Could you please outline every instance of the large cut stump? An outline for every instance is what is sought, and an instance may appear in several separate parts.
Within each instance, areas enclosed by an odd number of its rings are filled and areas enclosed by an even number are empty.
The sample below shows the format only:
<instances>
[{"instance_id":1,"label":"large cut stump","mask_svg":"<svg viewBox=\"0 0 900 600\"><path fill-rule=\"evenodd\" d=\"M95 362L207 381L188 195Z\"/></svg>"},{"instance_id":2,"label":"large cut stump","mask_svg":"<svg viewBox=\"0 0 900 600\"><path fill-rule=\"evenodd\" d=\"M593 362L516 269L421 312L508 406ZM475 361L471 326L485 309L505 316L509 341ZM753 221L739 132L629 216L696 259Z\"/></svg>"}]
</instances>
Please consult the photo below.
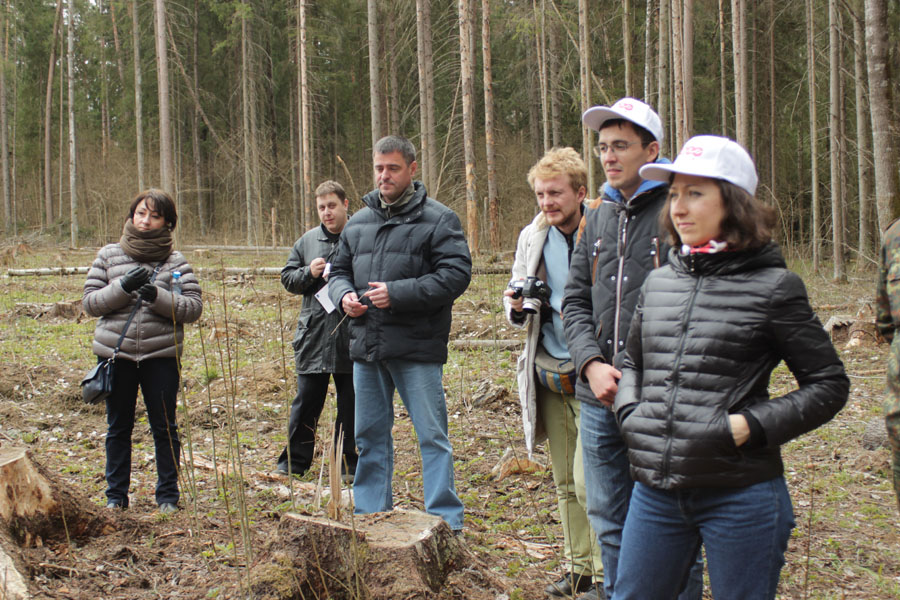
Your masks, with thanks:
<instances>
[{"instance_id":1,"label":"large cut stump","mask_svg":"<svg viewBox=\"0 0 900 600\"><path fill-rule=\"evenodd\" d=\"M326 519L290 513L283 516L279 528L279 535L265 561L255 566L251 577L254 592L260 597L270 599L311 598L390 600L435 597L450 573L461 568L467 556L460 541L440 517L416 511L397 510L358 517L349 525Z\"/></svg>"},{"instance_id":2,"label":"large cut stump","mask_svg":"<svg viewBox=\"0 0 900 600\"><path fill-rule=\"evenodd\" d=\"M84 536L111 533L116 527L93 509L85 499L77 497L65 488L55 482L46 470L31 459L31 453L22 448L2 447L0 451L0 519L6 526L14 541L23 546L39 545L48 540L64 542L68 539L78 539Z\"/></svg>"}]
</instances>

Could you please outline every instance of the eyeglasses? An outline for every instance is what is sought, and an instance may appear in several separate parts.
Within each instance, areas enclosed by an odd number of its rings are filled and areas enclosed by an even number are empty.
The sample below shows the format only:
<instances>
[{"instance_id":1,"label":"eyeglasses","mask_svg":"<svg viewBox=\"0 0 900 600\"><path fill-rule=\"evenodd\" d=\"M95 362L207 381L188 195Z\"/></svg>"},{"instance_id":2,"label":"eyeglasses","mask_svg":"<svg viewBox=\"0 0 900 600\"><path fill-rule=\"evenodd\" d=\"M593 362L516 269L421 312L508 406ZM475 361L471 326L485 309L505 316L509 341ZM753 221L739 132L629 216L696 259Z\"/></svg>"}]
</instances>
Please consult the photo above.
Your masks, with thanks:
<instances>
[{"instance_id":1,"label":"eyeglasses","mask_svg":"<svg viewBox=\"0 0 900 600\"><path fill-rule=\"evenodd\" d=\"M633 145L641 143L641 140L629 142L622 140L618 140L609 144L601 143L595 146L593 150L595 157L600 158L605 154L611 151L616 154L622 153L628 150Z\"/></svg>"}]
</instances>

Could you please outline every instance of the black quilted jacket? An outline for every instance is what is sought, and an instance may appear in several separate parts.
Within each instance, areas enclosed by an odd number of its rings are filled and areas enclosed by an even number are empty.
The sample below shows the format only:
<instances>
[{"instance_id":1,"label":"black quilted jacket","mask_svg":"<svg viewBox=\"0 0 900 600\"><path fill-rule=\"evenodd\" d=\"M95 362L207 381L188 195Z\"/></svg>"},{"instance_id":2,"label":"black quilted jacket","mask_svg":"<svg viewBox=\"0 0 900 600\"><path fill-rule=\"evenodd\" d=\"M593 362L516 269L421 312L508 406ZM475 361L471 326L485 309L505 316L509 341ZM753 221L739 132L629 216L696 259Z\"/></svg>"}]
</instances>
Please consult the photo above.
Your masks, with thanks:
<instances>
[{"instance_id":1,"label":"black quilted jacket","mask_svg":"<svg viewBox=\"0 0 900 600\"><path fill-rule=\"evenodd\" d=\"M668 185L661 185L636 196L625 203L610 201L606 197L599 207L585 211L585 225L572 256L563 305L564 324L568 347L579 375L593 359L620 367L633 310L643 282L648 272L665 262L668 246L660 232L658 216L666 200ZM576 398L581 401L599 404L584 377L579 376L576 387Z\"/></svg>"},{"instance_id":2,"label":"black quilted jacket","mask_svg":"<svg viewBox=\"0 0 900 600\"><path fill-rule=\"evenodd\" d=\"M415 196L394 215L381 207L377 189L363 197L365 208L354 214L343 230L332 265L328 294L340 310L342 296L354 290L360 298L369 289L368 282L386 282L391 306L383 311L368 303L368 309L362 316L350 319L350 355L353 360L369 362L388 359L400 359L421 362L446 363L452 304L467 288L471 278L471 258L459 219L451 209L428 197L422 182L415 181Z\"/></svg>"},{"instance_id":3,"label":"black quilted jacket","mask_svg":"<svg viewBox=\"0 0 900 600\"><path fill-rule=\"evenodd\" d=\"M810 306L802 279L787 269L779 249L773 242L760 250L684 256L672 249L668 265L651 273L645 281L629 334L623 374L614 406L629 453L632 476L647 485L663 489L748 486L783 474L780 445L827 422L846 404L850 382L830 340ZM782 396L770 398L768 388L771 372L783 359L800 387ZM745 415L755 431L750 443L735 447L727 415L739 412Z\"/></svg>"}]
</instances>

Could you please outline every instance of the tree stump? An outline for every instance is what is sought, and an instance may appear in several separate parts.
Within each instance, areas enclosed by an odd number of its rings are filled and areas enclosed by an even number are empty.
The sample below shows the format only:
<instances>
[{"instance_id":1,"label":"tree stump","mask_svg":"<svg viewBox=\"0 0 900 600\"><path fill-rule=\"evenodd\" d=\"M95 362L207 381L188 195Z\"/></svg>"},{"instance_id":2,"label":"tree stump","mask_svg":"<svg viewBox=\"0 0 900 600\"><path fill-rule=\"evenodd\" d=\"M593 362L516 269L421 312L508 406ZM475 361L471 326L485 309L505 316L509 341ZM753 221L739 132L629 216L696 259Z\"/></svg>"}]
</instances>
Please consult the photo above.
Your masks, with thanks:
<instances>
[{"instance_id":1,"label":"tree stump","mask_svg":"<svg viewBox=\"0 0 900 600\"><path fill-rule=\"evenodd\" d=\"M335 600L393 600L399 598L429 598L437 594L451 572L462 567L466 554L460 541L441 518L416 511L399 510L358 517L351 526L324 518L288 513L282 517L278 536L265 559L254 567L251 574L251 583L254 593L260 598L279 599L303 597L331 598Z\"/></svg>"},{"instance_id":2,"label":"tree stump","mask_svg":"<svg viewBox=\"0 0 900 600\"><path fill-rule=\"evenodd\" d=\"M62 486L56 483L43 467L31 460L31 453L22 448L4 447L0 449L0 520L5 524L15 543L26 547L41 544L48 539L63 542L69 539L77 539L87 535L105 534L114 531L115 525L90 508L86 500L75 496Z\"/></svg>"}]
</instances>

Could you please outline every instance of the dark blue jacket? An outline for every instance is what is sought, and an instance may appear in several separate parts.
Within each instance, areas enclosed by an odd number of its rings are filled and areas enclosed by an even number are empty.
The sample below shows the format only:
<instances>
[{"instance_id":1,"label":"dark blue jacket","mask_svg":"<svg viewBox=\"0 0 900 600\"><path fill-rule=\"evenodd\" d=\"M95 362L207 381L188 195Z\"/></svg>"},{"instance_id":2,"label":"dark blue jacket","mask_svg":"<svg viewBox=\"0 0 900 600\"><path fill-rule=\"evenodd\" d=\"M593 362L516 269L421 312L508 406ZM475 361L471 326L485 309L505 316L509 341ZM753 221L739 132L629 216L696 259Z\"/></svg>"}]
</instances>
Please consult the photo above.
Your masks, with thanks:
<instances>
[{"instance_id":1,"label":"dark blue jacket","mask_svg":"<svg viewBox=\"0 0 900 600\"><path fill-rule=\"evenodd\" d=\"M381 207L378 189L362 198L366 207L354 214L344 229L332 265L329 293L334 304L340 308L343 295L354 291L369 308L362 316L350 319L350 355L353 360L369 362L388 359L399 359L421 362L446 363L453 301L467 289L471 276L471 258L459 219L454 212L434 199L428 198L423 183L416 181L414 196L394 214ZM391 305L389 309L378 309L362 296L369 289L368 282L386 282Z\"/></svg>"}]
</instances>

